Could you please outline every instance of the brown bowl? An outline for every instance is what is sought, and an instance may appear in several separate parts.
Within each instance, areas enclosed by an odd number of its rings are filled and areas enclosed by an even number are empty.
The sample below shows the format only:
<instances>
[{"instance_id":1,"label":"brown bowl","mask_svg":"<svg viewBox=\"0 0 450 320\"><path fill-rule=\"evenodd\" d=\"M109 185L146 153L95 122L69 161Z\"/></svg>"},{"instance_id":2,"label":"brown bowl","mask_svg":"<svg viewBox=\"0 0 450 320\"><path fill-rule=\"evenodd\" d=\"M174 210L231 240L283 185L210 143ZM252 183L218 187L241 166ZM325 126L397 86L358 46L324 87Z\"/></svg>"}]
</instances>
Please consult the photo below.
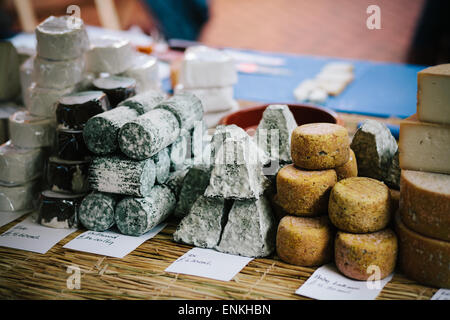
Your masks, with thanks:
<instances>
[{"instance_id":1,"label":"brown bowl","mask_svg":"<svg viewBox=\"0 0 450 320\"><path fill-rule=\"evenodd\" d=\"M343 125L343 121L338 117L337 113L327 108L304 104L287 104L293 114L298 125L321 122L338 124ZM267 104L245 108L225 116L219 123L223 125L229 125L234 124L248 131L257 127L262 117L264 110L271 104Z\"/></svg>"}]
</instances>

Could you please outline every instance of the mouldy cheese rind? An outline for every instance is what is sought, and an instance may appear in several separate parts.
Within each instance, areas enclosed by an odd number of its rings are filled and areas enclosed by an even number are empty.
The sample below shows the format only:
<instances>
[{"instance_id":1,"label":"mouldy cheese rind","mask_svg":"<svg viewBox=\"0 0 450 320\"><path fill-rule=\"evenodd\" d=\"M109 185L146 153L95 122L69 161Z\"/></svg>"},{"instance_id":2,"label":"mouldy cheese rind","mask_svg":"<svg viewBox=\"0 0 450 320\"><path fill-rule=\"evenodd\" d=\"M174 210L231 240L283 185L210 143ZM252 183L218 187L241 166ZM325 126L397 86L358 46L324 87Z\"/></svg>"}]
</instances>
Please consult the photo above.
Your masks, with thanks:
<instances>
[{"instance_id":1,"label":"mouldy cheese rind","mask_svg":"<svg viewBox=\"0 0 450 320\"><path fill-rule=\"evenodd\" d=\"M112 227L115 222L114 218L115 212L115 207L118 201L118 196L116 195L98 192L94 191L86 196L82 201L79 210L79 220L83 226L90 230L101 232L105 231Z\"/></svg>"},{"instance_id":2,"label":"mouldy cheese rind","mask_svg":"<svg viewBox=\"0 0 450 320\"><path fill-rule=\"evenodd\" d=\"M439 240L450 241L450 175L407 170L403 170L401 176L400 211L403 223L412 230L425 236L435 238Z\"/></svg>"},{"instance_id":3,"label":"mouldy cheese rind","mask_svg":"<svg viewBox=\"0 0 450 320\"><path fill-rule=\"evenodd\" d=\"M155 90L148 90L143 92L129 98L121 102L120 102L118 106L126 106L130 108L134 109L141 115L153 109L160 103L164 100L165 96L162 92Z\"/></svg>"}]
</instances>

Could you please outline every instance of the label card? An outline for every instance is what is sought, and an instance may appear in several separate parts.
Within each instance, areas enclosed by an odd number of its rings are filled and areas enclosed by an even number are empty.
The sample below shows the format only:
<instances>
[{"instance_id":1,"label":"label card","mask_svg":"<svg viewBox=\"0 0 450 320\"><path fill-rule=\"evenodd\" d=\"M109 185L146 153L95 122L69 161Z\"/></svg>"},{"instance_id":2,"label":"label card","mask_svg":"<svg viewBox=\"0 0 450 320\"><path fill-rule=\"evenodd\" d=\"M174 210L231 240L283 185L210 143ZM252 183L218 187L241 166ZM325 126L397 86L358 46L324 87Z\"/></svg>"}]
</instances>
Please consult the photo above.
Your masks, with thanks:
<instances>
[{"instance_id":1,"label":"label card","mask_svg":"<svg viewBox=\"0 0 450 320\"><path fill-rule=\"evenodd\" d=\"M432 296L431 300L450 300L450 289L440 289Z\"/></svg>"},{"instance_id":2,"label":"label card","mask_svg":"<svg viewBox=\"0 0 450 320\"><path fill-rule=\"evenodd\" d=\"M27 211L11 212L0 212L0 227L1 227L13 221L30 212L28 209Z\"/></svg>"},{"instance_id":3,"label":"label card","mask_svg":"<svg viewBox=\"0 0 450 320\"><path fill-rule=\"evenodd\" d=\"M146 233L138 237L132 236L124 235L115 230L110 230L102 232L91 231L87 231L79 235L74 239L65 245L64 248L87 252L102 255L118 258L123 258L147 240L154 237L157 234L168 224L162 223Z\"/></svg>"},{"instance_id":4,"label":"label card","mask_svg":"<svg viewBox=\"0 0 450 320\"><path fill-rule=\"evenodd\" d=\"M333 264L328 264L317 269L299 289L297 289L296 294L320 300L374 300L379 294L383 288L392 278L393 274L379 281L359 281L350 279L341 274Z\"/></svg>"},{"instance_id":5,"label":"label card","mask_svg":"<svg viewBox=\"0 0 450 320\"><path fill-rule=\"evenodd\" d=\"M244 257L240 256L222 253L211 249L193 248L178 259L167 268L164 270L167 272L179 273L214 279L224 281L229 281L247 265L253 258Z\"/></svg>"},{"instance_id":6,"label":"label card","mask_svg":"<svg viewBox=\"0 0 450 320\"><path fill-rule=\"evenodd\" d=\"M78 229L57 229L43 226L35 222L34 217L29 217L17 224L4 233L0 235L0 246L13 248L45 254L50 249L61 240L77 230Z\"/></svg>"}]
</instances>

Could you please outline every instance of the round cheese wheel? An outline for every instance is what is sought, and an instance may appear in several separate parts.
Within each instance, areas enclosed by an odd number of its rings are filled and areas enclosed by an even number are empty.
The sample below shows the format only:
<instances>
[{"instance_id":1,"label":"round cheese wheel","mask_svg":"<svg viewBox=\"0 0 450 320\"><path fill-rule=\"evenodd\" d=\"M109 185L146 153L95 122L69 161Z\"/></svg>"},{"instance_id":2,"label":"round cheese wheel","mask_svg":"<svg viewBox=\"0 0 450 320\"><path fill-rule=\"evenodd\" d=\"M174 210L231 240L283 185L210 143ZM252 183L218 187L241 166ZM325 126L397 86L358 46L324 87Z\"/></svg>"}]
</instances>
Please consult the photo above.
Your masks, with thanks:
<instances>
[{"instance_id":1,"label":"round cheese wheel","mask_svg":"<svg viewBox=\"0 0 450 320\"><path fill-rule=\"evenodd\" d=\"M65 160L55 157L50 157L48 160L46 174L47 182L50 190L62 193L75 193L73 194L85 193L89 191L88 173L90 161L73 161Z\"/></svg>"},{"instance_id":2,"label":"round cheese wheel","mask_svg":"<svg viewBox=\"0 0 450 320\"><path fill-rule=\"evenodd\" d=\"M340 181L332 188L330 196L328 210L329 216L333 224L340 229L344 231L356 233L374 232L385 228L389 222L391 217L391 202L389 188L383 183L375 179L363 177L352 177Z\"/></svg>"},{"instance_id":3,"label":"round cheese wheel","mask_svg":"<svg viewBox=\"0 0 450 320\"><path fill-rule=\"evenodd\" d=\"M441 240L450 241L450 175L406 170L402 170L401 176L400 211L402 219L407 227L423 235Z\"/></svg>"},{"instance_id":4,"label":"round cheese wheel","mask_svg":"<svg viewBox=\"0 0 450 320\"><path fill-rule=\"evenodd\" d=\"M356 158L354 153L352 149L349 149L350 154L349 155L349 160L343 165L336 167L335 170L337 175L338 181L348 178L352 177L356 177L358 176L358 172Z\"/></svg>"},{"instance_id":5,"label":"round cheese wheel","mask_svg":"<svg viewBox=\"0 0 450 320\"><path fill-rule=\"evenodd\" d=\"M300 126L294 129L291 138L291 153L292 159L295 165L301 168L315 170L330 169L344 165L349 160L349 138L347 129L337 124L325 123L312 123Z\"/></svg>"},{"instance_id":6,"label":"round cheese wheel","mask_svg":"<svg viewBox=\"0 0 450 320\"><path fill-rule=\"evenodd\" d=\"M73 86L82 80L84 68L84 58L83 56L73 59L57 61L53 60L50 60L36 56L34 62L33 79L40 87L49 88L55 88L64 89Z\"/></svg>"},{"instance_id":7,"label":"round cheese wheel","mask_svg":"<svg viewBox=\"0 0 450 320\"><path fill-rule=\"evenodd\" d=\"M54 119L35 116L31 115L28 111L17 111L9 117L9 130L11 142L18 147L27 148L48 147L53 146L55 139L55 129L56 125Z\"/></svg>"},{"instance_id":8,"label":"round cheese wheel","mask_svg":"<svg viewBox=\"0 0 450 320\"><path fill-rule=\"evenodd\" d=\"M402 271L410 278L422 284L434 286L440 288L450 288L450 242L438 240L426 237L419 234L406 227L402 221L399 214L396 214L396 230L399 241L399 265Z\"/></svg>"},{"instance_id":9,"label":"round cheese wheel","mask_svg":"<svg viewBox=\"0 0 450 320\"><path fill-rule=\"evenodd\" d=\"M136 93L140 93L144 92L148 90L159 90L161 86L159 75L159 64L157 58L148 54L136 53L132 59L132 66L123 73L122 74L123 76L132 78L136 80Z\"/></svg>"},{"instance_id":10,"label":"round cheese wheel","mask_svg":"<svg viewBox=\"0 0 450 320\"><path fill-rule=\"evenodd\" d=\"M280 259L290 264L301 266L319 266L328 262L332 259L333 251L333 244L334 232L327 216L316 217L312 218L304 217L286 216L281 219L279 224L276 239L276 247L277 253Z\"/></svg>"},{"instance_id":11,"label":"round cheese wheel","mask_svg":"<svg viewBox=\"0 0 450 320\"><path fill-rule=\"evenodd\" d=\"M75 87L70 87L61 89L51 88L45 88L39 87L34 81L25 91L24 103L27 109L32 115L39 116L47 118L56 118L56 109L58 100L63 96L74 92Z\"/></svg>"},{"instance_id":12,"label":"round cheese wheel","mask_svg":"<svg viewBox=\"0 0 450 320\"><path fill-rule=\"evenodd\" d=\"M328 203L330 191L337 181L336 173L334 170L312 171L301 170L291 164L284 167L278 172L276 180L277 188L277 202L284 210L290 214L302 216L311 216L327 212Z\"/></svg>"},{"instance_id":13,"label":"round cheese wheel","mask_svg":"<svg viewBox=\"0 0 450 320\"><path fill-rule=\"evenodd\" d=\"M373 233L361 234L352 234L339 231L336 236L335 243L335 262L338 269L347 277L358 280L367 280L372 276L380 275L380 280L391 274L395 268L398 248L396 235L390 228Z\"/></svg>"},{"instance_id":14,"label":"round cheese wheel","mask_svg":"<svg viewBox=\"0 0 450 320\"><path fill-rule=\"evenodd\" d=\"M94 80L93 83L95 90L103 91L108 97L111 108L115 108L119 103L130 97L135 95L136 82L133 78L114 76L109 76L107 77L101 77Z\"/></svg>"},{"instance_id":15,"label":"round cheese wheel","mask_svg":"<svg viewBox=\"0 0 450 320\"><path fill-rule=\"evenodd\" d=\"M114 222L115 207L118 200L118 196L113 194L103 193L94 191L86 196L82 201L79 210L79 220L83 226L90 230L102 232L107 230L114 225L115 221Z\"/></svg>"},{"instance_id":16,"label":"round cheese wheel","mask_svg":"<svg viewBox=\"0 0 450 320\"><path fill-rule=\"evenodd\" d=\"M42 225L53 228L64 229L74 228L78 227L78 210L81 202L85 194L64 194L55 192L48 190L44 190L41 194L41 204L39 210L37 222Z\"/></svg>"}]
</instances>

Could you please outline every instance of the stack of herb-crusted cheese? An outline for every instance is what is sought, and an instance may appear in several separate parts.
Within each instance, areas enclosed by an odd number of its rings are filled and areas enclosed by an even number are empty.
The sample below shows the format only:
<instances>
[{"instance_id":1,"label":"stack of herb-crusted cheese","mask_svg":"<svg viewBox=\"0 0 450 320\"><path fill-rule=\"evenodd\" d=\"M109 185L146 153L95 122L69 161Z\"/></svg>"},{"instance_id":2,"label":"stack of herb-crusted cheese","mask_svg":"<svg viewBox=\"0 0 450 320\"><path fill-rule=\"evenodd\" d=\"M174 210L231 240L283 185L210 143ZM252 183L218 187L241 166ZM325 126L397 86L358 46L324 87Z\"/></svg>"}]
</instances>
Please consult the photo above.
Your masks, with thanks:
<instances>
[{"instance_id":1,"label":"stack of herb-crusted cheese","mask_svg":"<svg viewBox=\"0 0 450 320\"><path fill-rule=\"evenodd\" d=\"M421 70L418 75L417 113L401 122L399 143L401 172L400 191L400 208L396 221L397 233L399 237L399 260L401 268L405 274L418 282L438 287L450 288L450 64L444 64Z\"/></svg>"},{"instance_id":2,"label":"stack of herb-crusted cheese","mask_svg":"<svg viewBox=\"0 0 450 320\"><path fill-rule=\"evenodd\" d=\"M200 127L200 139L204 139L201 133L204 127L202 123L203 109L201 102L195 95L188 93L177 94L167 99L157 91L147 91L119 103L117 108L97 115L88 120L83 132L87 147L95 154L89 170L89 184L94 191L83 199L79 212L79 219L86 228L97 231L105 231L115 224L121 233L134 236L142 235L167 218L172 212L175 206L181 182L188 167L192 164L190 150L183 152L185 166L178 167L170 158L180 160L179 152L191 147L192 143L179 143L180 137L191 136Z\"/></svg>"}]
</instances>

